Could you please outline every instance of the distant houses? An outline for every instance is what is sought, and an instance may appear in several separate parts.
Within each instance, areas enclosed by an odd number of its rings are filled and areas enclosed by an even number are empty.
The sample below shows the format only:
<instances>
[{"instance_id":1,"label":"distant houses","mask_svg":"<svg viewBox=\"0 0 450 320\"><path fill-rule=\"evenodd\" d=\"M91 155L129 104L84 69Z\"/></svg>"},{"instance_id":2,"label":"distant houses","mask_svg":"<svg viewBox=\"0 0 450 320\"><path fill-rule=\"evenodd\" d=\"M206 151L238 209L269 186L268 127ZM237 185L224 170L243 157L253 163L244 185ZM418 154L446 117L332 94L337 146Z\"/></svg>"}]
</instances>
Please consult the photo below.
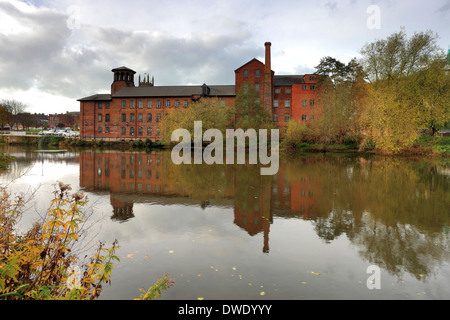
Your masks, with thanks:
<instances>
[{"instance_id":1,"label":"distant houses","mask_svg":"<svg viewBox=\"0 0 450 320\"><path fill-rule=\"evenodd\" d=\"M65 128L69 127L75 130L79 129L80 112L69 112L57 114L32 113L23 112L16 115L9 114L0 104L0 130L4 131L15 130L42 129L61 128Z\"/></svg>"}]
</instances>

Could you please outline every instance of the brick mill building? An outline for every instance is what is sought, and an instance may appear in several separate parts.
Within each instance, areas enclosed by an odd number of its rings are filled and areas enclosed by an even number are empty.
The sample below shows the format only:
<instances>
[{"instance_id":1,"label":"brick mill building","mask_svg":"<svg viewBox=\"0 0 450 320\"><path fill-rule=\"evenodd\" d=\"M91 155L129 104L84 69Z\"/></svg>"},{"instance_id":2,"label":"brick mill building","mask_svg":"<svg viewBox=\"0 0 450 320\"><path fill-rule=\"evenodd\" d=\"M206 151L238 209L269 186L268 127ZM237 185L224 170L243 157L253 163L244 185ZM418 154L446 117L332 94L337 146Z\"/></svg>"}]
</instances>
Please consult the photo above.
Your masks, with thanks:
<instances>
[{"instance_id":1,"label":"brick mill building","mask_svg":"<svg viewBox=\"0 0 450 320\"><path fill-rule=\"evenodd\" d=\"M134 81L136 72L126 67L120 67L112 70L114 76L110 94L97 94L80 99L80 137L88 139L136 140L144 140L148 138L154 141L161 139L161 125L165 115L178 109L187 108L193 103L200 99L217 98L220 102L220 107L229 107L233 105L237 93L246 86L253 86L260 94L260 104L269 111L275 124L281 129L285 128L290 120L294 119L305 122L314 120L320 113L315 88L318 81L318 75L314 74L298 75L275 75L271 68L271 42L265 42L265 63L254 58L235 70L235 85L229 85L167 86L155 86L154 80L147 76L143 79L139 76L138 87Z\"/></svg>"}]
</instances>

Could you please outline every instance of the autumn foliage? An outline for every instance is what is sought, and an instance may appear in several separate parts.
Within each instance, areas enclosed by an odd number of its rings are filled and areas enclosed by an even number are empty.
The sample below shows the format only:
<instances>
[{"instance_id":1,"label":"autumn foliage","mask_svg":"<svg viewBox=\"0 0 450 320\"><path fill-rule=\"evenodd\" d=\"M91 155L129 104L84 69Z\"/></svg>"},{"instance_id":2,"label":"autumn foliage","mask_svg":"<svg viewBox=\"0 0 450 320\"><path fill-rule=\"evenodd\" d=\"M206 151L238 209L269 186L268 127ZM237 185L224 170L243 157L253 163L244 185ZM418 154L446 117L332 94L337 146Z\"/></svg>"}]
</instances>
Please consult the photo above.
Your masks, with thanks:
<instances>
[{"instance_id":1,"label":"autumn foliage","mask_svg":"<svg viewBox=\"0 0 450 320\"><path fill-rule=\"evenodd\" d=\"M0 299L27 300L51 300L55 299L80 300L91 300L99 298L103 284L110 284L113 267L113 263L120 261L116 253L119 247L117 241L113 242L111 247L107 248L104 243L100 243L92 256L83 263L72 250L79 237L80 227L86 218L83 210L87 203L87 197L81 192L70 194L70 186L60 183L43 222L36 222L27 232L21 234L18 229L17 224L23 212L24 201L22 197L12 198L5 189L0 189ZM159 293L172 284L167 277L163 277L156 285L150 288L148 292ZM78 267L77 263L82 263L82 267ZM153 298L159 295L153 294Z\"/></svg>"}]
</instances>

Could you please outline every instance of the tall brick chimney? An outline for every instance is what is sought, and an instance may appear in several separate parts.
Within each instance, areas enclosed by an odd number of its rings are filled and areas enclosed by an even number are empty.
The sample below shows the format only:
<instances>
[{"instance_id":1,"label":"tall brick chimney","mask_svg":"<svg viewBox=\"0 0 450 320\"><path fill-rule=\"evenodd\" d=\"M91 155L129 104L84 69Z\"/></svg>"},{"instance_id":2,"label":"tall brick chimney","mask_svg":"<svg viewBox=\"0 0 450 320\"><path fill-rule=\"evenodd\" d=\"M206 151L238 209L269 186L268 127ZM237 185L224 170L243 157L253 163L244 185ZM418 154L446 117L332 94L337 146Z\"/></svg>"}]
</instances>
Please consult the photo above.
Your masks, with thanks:
<instances>
[{"instance_id":1,"label":"tall brick chimney","mask_svg":"<svg viewBox=\"0 0 450 320\"><path fill-rule=\"evenodd\" d=\"M266 41L265 46L265 60L264 83L264 107L269 111L270 115L272 115L273 93L272 95L273 87L273 77L271 67L271 43Z\"/></svg>"}]
</instances>

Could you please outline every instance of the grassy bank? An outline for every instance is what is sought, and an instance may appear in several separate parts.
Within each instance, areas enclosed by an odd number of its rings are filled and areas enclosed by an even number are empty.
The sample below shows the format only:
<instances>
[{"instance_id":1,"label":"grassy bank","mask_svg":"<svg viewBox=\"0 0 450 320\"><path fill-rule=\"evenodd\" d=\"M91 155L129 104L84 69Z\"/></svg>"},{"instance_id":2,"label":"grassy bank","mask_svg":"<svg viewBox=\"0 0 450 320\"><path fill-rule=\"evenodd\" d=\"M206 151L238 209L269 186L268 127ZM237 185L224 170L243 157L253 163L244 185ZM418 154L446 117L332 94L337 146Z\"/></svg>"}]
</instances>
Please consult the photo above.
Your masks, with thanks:
<instances>
[{"instance_id":1,"label":"grassy bank","mask_svg":"<svg viewBox=\"0 0 450 320\"><path fill-rule=\"evenodd\" d=\"M329 144L309 142L294 142L285 140L281 142L282 151L290 154L314 152L357 152L368 153L383 154L381 151L376 149L373 142L370 138L360 142L352 142L340 144ZM437 156L450 157L450 137L441 137L425 135L422 135L415 144L411 147L402 151L399 155L432 156Z\"/></svg>"}]
</instances>

